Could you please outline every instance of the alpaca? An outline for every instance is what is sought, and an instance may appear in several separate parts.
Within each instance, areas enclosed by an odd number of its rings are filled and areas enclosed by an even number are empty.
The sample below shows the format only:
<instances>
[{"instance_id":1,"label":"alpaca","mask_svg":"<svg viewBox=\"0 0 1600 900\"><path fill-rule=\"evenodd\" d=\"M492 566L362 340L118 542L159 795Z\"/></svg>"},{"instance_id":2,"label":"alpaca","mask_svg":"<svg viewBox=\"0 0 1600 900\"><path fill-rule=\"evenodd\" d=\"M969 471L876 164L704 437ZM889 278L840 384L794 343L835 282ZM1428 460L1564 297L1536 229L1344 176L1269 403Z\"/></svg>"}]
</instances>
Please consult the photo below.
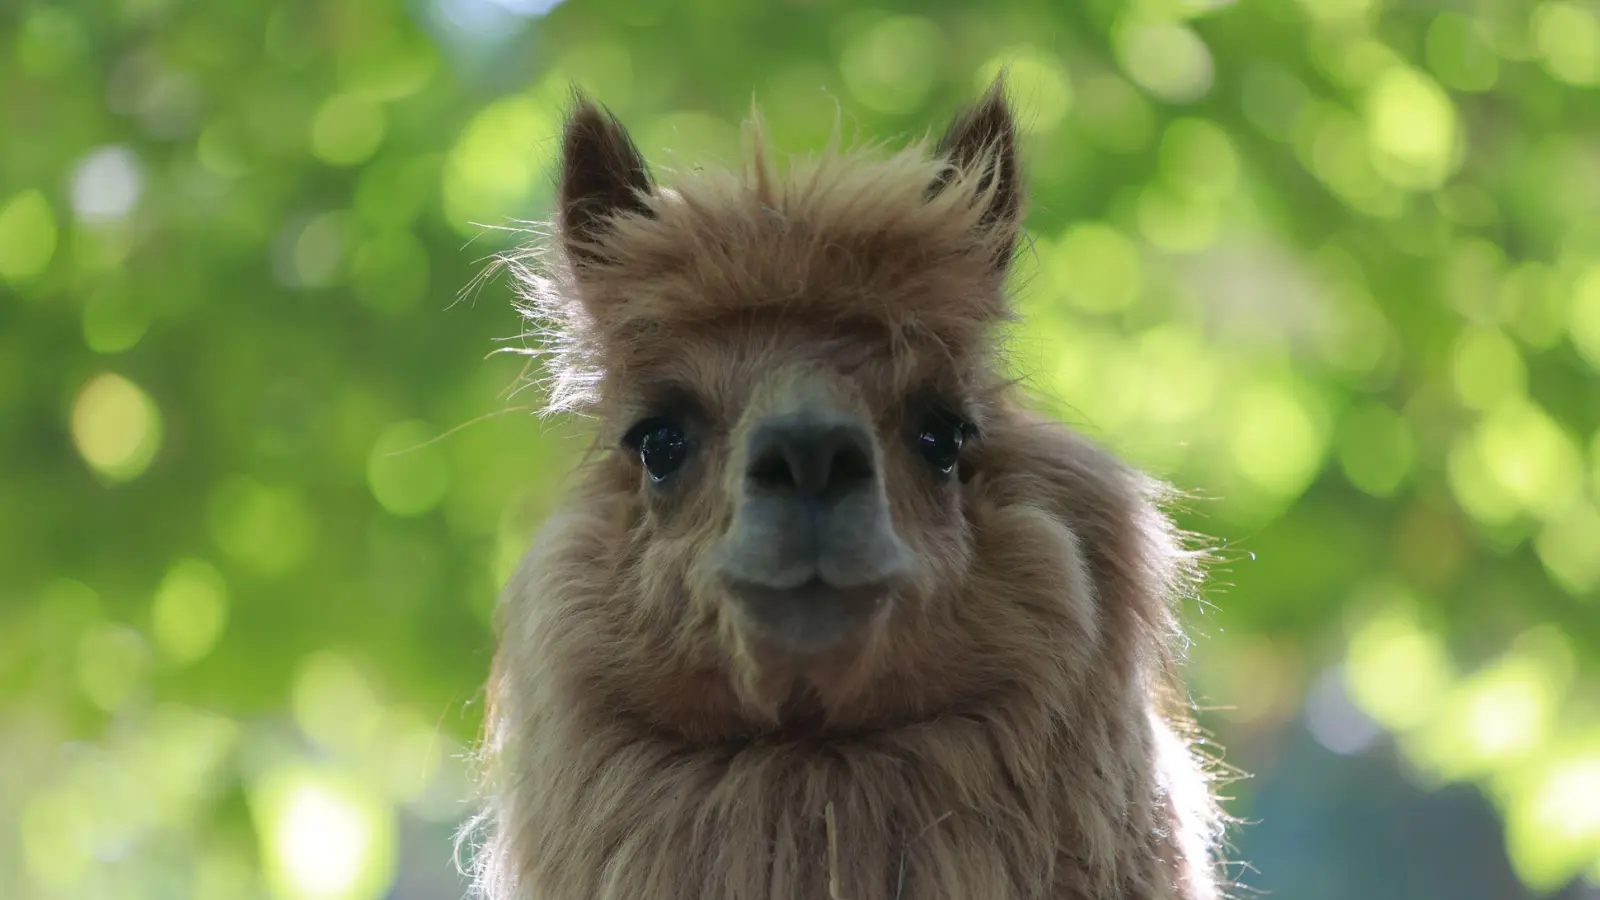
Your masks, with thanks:
<instances>
[{"instance_id":1,"label":"alpaca","mask_svg":"<svg viewBox=\"0 0 1600 900\"><path fill-rule=\"evenodd\" d=\"M999 80L937 142L892 154L832 147L819 159L779 173L752 117L753 152L741 172L697 171L659 187L621 122L579 94L564 128L553 259L511 254L523 310L544 338L552 408L587 413L598 425L597 443L502 596L483 750L489 803L475 865L479 890L495 900L1200 900L1224 893L1217 854L1224 823L1177 678L1177 600L1198 586L1198 559L1158 509L1166 490L1066 428L1029 411L997 363L1001 326L1014 319L1004 285L1024 211L1013 115Z\"/></svg>"}]
</instances>

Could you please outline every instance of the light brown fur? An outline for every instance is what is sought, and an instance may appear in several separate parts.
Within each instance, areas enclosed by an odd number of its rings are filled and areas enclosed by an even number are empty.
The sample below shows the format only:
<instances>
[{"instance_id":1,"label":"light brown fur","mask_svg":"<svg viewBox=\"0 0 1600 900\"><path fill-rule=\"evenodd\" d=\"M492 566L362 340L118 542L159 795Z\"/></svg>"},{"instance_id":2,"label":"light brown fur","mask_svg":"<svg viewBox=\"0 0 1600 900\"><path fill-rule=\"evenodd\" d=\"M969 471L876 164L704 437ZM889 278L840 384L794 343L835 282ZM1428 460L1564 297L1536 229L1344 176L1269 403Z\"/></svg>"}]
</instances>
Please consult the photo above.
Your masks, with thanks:
<instances>
[{"instance_id":1,"label":"light brown fur","mask_svg":"<svg viewBox=\"0 0 1600 900\"><path fill-rule=\"evenodd\" d=\"M1027 411L995 363L999 327L1011 316L1001 282L1021 213L1006 110L997 87L973 115L1006 118L957 128L932 156L924 146L891 156L836 152L780 175L758 142L744 173L698 172L661 191L640 166L606 207L585 207L573 181L634 165L621 127L584 105L570 131L559 255L544 266L516 259L529 314L548 327L553 406L595 415L601 441L505 592L485 751L493 799L477 861L480 888L497 900L826 900L1201 900L1221 895L1214 855L1222 826L1186 714L1174 663L1181 636L1173 604L1197 584L1196 562L1157 507L1164 489L1063 427ZM706 562L735 515L731 472L750 425L809 390L874 427L894 528L917 562L882 614L840 646L799 654L748 626ZM681 483L664 492L643 483L638 459L613 447L628 425L663 402L663 392L691 394L706 425ZM980 431L949 484L932 482L900 441L908 400L932 392L957 399ZM573 172L578 152L603 155L598 172Z\"/></svg>"}]
</instances>

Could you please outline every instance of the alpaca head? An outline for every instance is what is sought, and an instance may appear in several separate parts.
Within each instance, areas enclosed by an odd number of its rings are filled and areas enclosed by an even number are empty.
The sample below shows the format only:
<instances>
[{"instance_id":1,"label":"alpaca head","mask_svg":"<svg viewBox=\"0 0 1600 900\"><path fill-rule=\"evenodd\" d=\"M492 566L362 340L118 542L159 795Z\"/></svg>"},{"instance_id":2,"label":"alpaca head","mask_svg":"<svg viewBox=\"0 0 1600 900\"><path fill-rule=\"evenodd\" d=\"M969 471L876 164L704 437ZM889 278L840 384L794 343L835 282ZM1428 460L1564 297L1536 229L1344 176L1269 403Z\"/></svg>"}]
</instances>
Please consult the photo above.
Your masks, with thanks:
<instances>
[{"instance_id":1,"label":"alpaca head","mask_svg":"<svg viewBox=\"0 0 1600 900\"><path fill-rule=\"evenodd\" d=\"M602 446L584 498L598 534L586 560L591 608L585 618L628 671L594 678L661 682L660 695L639 706L699 704L687 717L709 716L728 683L727 708L770 719L804 693L835 715L846 694L860 700L878 684L877 715L887 714L962 666L949 653L990 654L992 667L1006 664L997 642L1027 641L1034 630L1010 609L975 612L1010 547L982 553L972 505L991 500L982 486L988 469L1005 466L1004 403L1006 384L994 368L994 331L1011 316L1001 287L1016 243L1022 206L1013 119L999 82L935 144L884 157L830 152L814 163L778 173L759 141L742 173L688 172L671 190L657 185L621 123L581 97L564 130L557 227L561 262L546 276L522 271L531 315L554 320L553 403L590 412L600 421ZM1052 532L1029 545L1061 569L1038 572L1039 560L1016 562L1008 574L1062 591L1073 587L1072 549L1036 542L1072 538ZM974 633L963 617L986 618L1010 635ZM884 689L886 666L903 677Z\"/></svg>"}]
</instances>

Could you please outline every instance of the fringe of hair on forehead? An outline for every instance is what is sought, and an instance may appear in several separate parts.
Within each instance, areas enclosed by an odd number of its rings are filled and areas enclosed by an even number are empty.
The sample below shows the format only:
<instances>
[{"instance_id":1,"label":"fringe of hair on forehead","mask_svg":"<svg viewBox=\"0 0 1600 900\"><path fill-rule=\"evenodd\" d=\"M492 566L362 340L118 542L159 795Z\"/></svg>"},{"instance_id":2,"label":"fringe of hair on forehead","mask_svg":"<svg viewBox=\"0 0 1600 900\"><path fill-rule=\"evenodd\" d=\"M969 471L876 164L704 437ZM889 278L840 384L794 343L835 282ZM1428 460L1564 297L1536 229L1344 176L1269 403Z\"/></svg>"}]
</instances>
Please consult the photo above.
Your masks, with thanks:
<instances>
[{"instance_id":1,"label":"fringe of hair on forehead","mask_svg":"<svg viewBox=\"0 0 1600 900\"><path fill-rule=\"evenodd\" d=\"M983 341L990 328L1014 318L1003 292L1004 270L993 261L1010 253L1017 233L1014 217L996 221L993 209L1015 203L995 197L1005 183L991 174L999 165L992 147L962 167L924 139L893 153L877 143L841 150L837 128L819 157L797 159L780 171L757 110L745 122L746 153L740 169L690 171L644 198L642 210L612 214L602 232L573 235L557 226L530 230L538 239L496 257L488 273L503 265L515 281L516 307L528 326L506 351L539 358L547 412L584 411L595 406L603 374L633 333L675 326L701 326L740 313L776 311L818 321L849 319L874 323L888 332L896 349L929 342L952 349Z\"/></svg>"}]
</instances>

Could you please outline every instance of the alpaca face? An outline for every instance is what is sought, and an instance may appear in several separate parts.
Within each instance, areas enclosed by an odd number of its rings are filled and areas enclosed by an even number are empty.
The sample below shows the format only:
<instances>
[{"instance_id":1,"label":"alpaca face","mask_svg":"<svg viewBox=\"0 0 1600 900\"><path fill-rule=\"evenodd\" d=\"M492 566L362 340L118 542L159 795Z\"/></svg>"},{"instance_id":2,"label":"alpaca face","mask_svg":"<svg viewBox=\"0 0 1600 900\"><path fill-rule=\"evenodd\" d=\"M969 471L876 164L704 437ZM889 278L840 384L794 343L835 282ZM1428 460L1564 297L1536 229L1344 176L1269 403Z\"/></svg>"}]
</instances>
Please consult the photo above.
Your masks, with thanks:
<instances>
[{"instance_id":1,"label":"alpaca face","mask_svg":"<svg viewBox=\"0 0 1600 900\"><path fill-rule=\"evenodd\" d=\"M614 591L662 624L661 645L693 657L686 621L737 661L773 668L858 650L895 629L896 609L910 614L965 578L974 543L963 507L963 485L974 473L986 402L998 380L990 373L988 329L1005 315L1000 289L1019 214L1011 117L997 88L955 124L932 154L903 154L879 167L837 173L824 191L795 177L779 185L758 151L754 172L678 193L657 188L620 122L585 103L569 119L564 139L559 225L569 282L562 293L579 301L563 314L586 370L587 406L599 415L614 451L602 461L629 507Z\"/></svg>"},{"instance_id":2,"label":"alpaca face","mask_svg":"<svg viewBox=\"0 0 1600 900\"><path fill-rule=\"evenodd\" d=\"M881 339L862 335L846 353L842 341L809 337L802 324L779 317L760 327L768 336L751 346L709 336L687 343L695 352L669 366L670 400L644 401L622 437L620 463L632 465L647 513L639 528L652 538L654 564L690 573L685 584L700 586L700 601L717 606L756 644L781 653L816 654L866 636L898 601L914 602L938 584L960 580L959 564L967 555L959 485L965 452L978 435L960 392L915 374L902 389L875 359L890 351Z\"/></svg>"}]
</instances>

